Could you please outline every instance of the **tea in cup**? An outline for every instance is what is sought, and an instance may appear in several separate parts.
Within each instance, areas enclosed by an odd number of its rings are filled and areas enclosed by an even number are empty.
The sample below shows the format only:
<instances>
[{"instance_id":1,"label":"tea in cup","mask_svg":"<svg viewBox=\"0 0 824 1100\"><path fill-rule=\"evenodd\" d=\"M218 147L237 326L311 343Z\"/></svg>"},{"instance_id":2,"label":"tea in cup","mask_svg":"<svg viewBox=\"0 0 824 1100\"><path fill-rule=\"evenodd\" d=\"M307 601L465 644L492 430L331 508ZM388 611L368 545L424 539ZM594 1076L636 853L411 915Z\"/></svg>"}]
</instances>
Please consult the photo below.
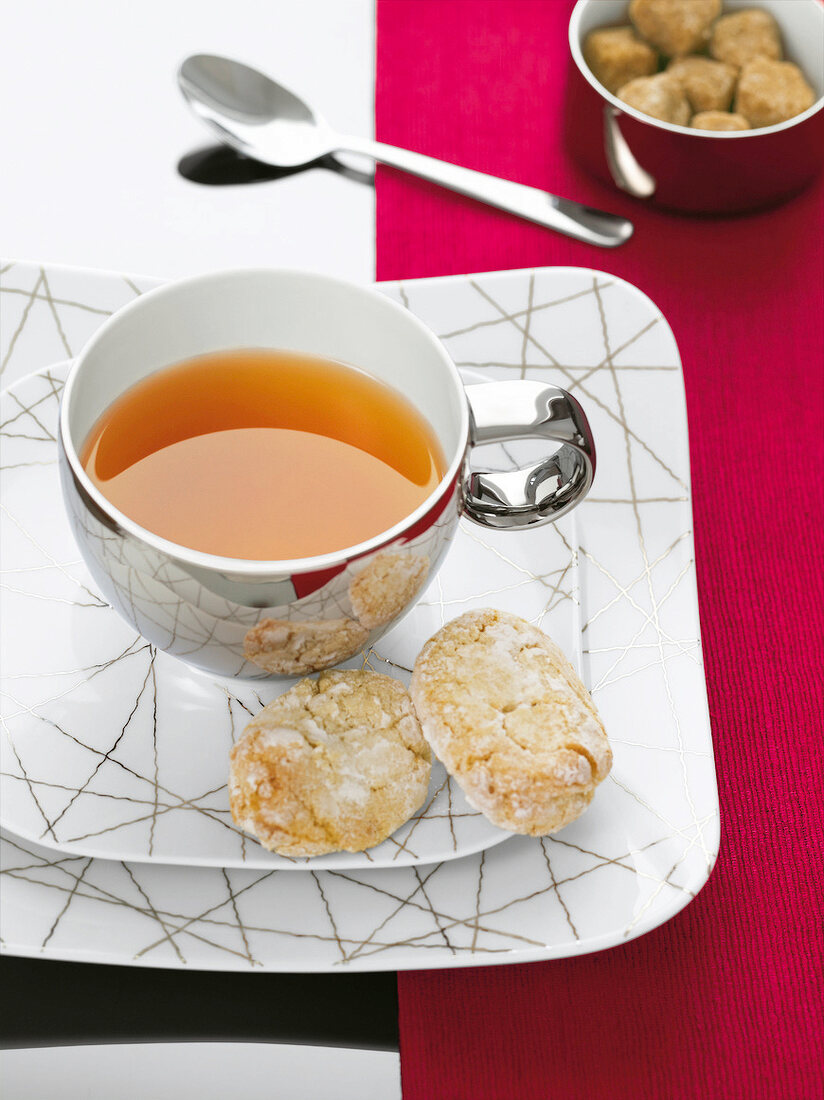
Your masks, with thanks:
<instances>
[{"instance_id":1,"label":"tea in cup","mask_svg":"<svg viewBox=\"0 0 824 1100\"><path fill-rule=\"evenodd\" d=\"M252 270L202 276L157 288L118 312L99 329L73 365L62 399L59 448L63 492L77 541L96 582L109 602L152 644L200 668L225 676L296 676L340 663L372 643L410 609L442 560L462 514L487 527L517 529L553 520L581 501L591 485L595 458L591 432L578 402L562 390L527 379L465 386L440 341L409 312L377 292L328 277L300 272ZM547 439L547 456L526 470L500 474L471 472L468 457L473 445L526 437Z\"/></svg>"},{"instance_id":2,"label":"tea in cup","mask_svg":"<svg viewBox=\"0 0 824 1100\"><path fill-rule=\"evenodd\" d=\"M149 531L181 546L225 557L267 561L311 557L358 545L400 522L435 490L445 471L445 460L434 432L411 404L394 390L354 367L296 352L246 349L217 352L164 368L133 385L104 412L84 443L80 460L93 483L113 506Z\"/></svg>"}]
</instances>

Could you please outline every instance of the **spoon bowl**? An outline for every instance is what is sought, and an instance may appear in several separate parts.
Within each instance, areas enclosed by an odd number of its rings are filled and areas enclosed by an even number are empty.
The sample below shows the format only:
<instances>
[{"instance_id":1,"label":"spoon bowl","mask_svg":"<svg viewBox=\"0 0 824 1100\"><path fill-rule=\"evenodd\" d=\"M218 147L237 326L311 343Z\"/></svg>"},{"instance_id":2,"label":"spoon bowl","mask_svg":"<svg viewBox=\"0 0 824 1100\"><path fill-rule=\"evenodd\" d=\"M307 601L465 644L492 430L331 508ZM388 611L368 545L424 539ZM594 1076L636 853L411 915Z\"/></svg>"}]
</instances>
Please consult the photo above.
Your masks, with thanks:
<instances>
[{"instance_id":1,"label":"spoon bowl","mask_svg":"<svg viewBox=\"0 0 824 1100\"><path fill-rule=\"evenodd\" d=\"M179 68L178 83L191 108L223 141L246 155L278 168L295 168L309 164L330 152L332 145L328 125L306 103L280 84L254 68L219 56L202 54L188 57Z\"/></svg>"}]
</instances>

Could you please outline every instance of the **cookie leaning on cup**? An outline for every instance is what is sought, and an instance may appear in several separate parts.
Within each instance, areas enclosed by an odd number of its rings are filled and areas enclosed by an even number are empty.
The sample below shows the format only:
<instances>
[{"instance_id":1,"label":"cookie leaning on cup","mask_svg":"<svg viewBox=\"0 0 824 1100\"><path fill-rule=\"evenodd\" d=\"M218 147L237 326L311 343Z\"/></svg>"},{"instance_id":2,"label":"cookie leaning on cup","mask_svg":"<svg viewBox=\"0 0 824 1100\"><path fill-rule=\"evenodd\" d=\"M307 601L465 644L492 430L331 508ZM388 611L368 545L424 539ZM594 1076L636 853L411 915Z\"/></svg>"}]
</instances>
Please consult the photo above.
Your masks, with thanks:
<instances>
[{"instance_id":1,"label":"cookie leaning on cup","mask_svg":"<svg viewBox=\"0 0 824 1100\"><path fill-rule=\"evenodd\" d=\"M519 833L542 836L562 828L581 814L592 800L596 787L610 771L612 756L604 729L590 695L558 646L538 628L514 615L491 609L471 611L448 623L427 642L416 661L409 691L424 734L438 757L462 788L468 801L498 827Z\"/></svg>"}]
</instances>

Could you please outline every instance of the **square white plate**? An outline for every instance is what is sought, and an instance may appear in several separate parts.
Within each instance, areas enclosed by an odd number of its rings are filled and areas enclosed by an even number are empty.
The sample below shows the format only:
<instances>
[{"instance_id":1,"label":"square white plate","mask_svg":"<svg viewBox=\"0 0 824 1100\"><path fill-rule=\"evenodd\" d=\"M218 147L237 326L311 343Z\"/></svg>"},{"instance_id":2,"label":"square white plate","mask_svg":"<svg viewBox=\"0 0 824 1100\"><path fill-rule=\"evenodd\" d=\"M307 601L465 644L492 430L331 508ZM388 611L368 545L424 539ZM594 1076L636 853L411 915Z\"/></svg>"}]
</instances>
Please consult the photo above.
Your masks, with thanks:
<instances>
[{"instance_id":1,"label":"square white plate","mask_svg":"<svg viewBox=\"0 0 824 1100\"><path fill-rule=\"evenodd\" d=\"M555 837L518 838L464 858L411 867L331 867L284 874L274 866L200 867L142 863L111 850L103 860L76 850L60 853L6 832L0 856L3 949L8 952L92 961L221 969L316 970L417 968L525 961L594 951L646 932L680 910L706 882L718 849L718 807L701 656L692 544L687 429L680 363L672 333L652 302L632 286L603 273L568 268L416 281L380 288L409 307L442 338L457 364L476 377L531 377L561 385L576 394L589 415L598 447L598 472L591 497L562 524L545 531L491 535L467 524L419 609L388 638L381 654L408 668L426 636L447 619L473 606L493 605L516 612L556 634L592 691L612 741L616 763L587 814ZM115 275L13 264L1 272L3 383L74 354L106 314L152 283ZM8 642L3 658L7 715L26 707L48 723L56 692L40 692L32 645L40 637L47 653L66 598L59 581L83 576L56 553L62 516L55 512L42 526L44 556L35 567L3 564L0 595L18 616L17 600L29 600L32 626ZM3 473L21 485L19 462L38 463L52 444L26 405L0 426ZM30 789L66 803L80 784L35 776ZM11 756L7 782L26 786L25 764ZM49 477L49 465L27 468L32 477ZM15 514L4 500L4 535ZM3 737L14 741L13 719L6 719ZM560 563L548 552L553 544L565 550Z\"/></svg>"}]
</instances>

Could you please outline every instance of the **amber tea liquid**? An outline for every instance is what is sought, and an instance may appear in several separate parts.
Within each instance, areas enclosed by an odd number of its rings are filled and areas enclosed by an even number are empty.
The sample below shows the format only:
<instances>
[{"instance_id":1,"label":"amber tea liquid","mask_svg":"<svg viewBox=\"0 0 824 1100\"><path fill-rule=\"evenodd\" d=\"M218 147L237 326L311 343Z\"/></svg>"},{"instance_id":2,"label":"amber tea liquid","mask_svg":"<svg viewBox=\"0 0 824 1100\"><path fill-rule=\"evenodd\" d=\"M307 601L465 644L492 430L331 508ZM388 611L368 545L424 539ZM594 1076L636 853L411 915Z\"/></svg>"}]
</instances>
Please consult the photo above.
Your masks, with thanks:
<instances>
[{"instance_id":1,"label":"amber tea liquid","mask_svg":"<svg viewBox=\"0 0 824 1100\"><path fill-rule=\"evenodd\" d=\"M97 487L113 505L142 527L179 545L217 555L256 560L279 560L313 556L344 549L381 533L414 511L435 488L445 472L445 459L430 426L403 396L358 369L329 360L291 352L240 350L205 355L155 372L125 392L101 415L84 444L80 460Z\"/></svg>"}]
</instances>

